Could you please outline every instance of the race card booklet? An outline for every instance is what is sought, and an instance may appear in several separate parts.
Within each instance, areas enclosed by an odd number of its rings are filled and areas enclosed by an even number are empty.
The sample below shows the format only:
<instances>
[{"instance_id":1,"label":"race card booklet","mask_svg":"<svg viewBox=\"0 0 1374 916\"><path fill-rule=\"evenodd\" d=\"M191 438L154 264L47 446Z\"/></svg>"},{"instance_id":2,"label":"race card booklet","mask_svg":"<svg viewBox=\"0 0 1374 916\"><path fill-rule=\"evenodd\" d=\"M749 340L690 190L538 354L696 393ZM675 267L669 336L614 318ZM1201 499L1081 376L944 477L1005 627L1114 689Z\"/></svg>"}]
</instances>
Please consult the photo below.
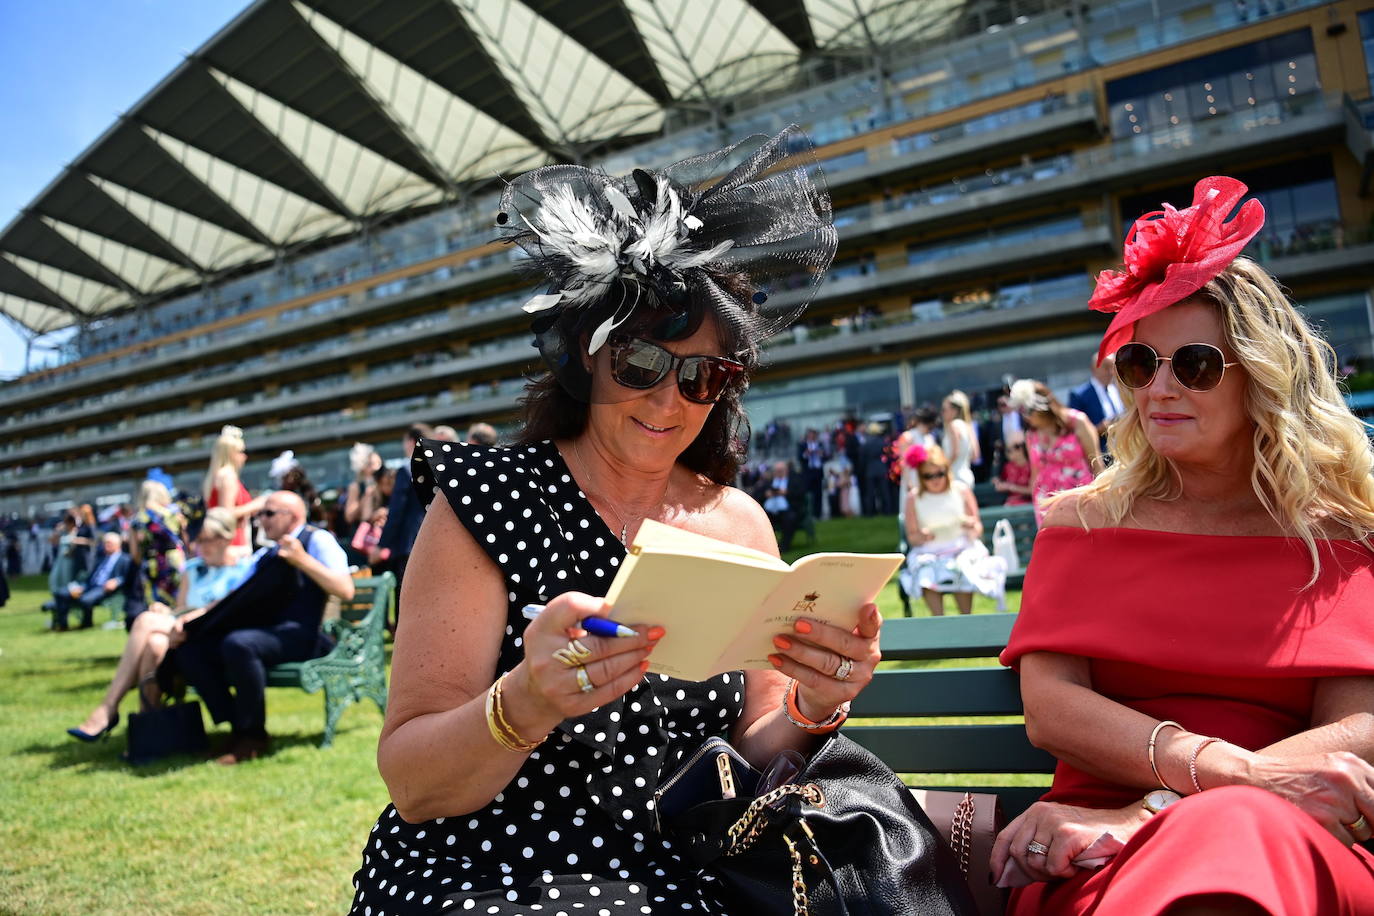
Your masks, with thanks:
<instances>
[{"instance_id":1,"label":"race card booklet","mask_svg":"<svg viewBox=\"0 0 1374 916\"><path fill-rule=\"evenodd\" d=\"M767 656L777 651L771 640L778 633L792 633L792 623L800 617L824 621L851 630L857 623L860 608L873 600L905 558L900 554L817 553L803 557L790 565L766 553L647 520L641 526L606 596L612 620L626 624L662 625L667 631L650 657L650 671L697 682L734 669L772 669Z\"/></svg>"}]
</instances>

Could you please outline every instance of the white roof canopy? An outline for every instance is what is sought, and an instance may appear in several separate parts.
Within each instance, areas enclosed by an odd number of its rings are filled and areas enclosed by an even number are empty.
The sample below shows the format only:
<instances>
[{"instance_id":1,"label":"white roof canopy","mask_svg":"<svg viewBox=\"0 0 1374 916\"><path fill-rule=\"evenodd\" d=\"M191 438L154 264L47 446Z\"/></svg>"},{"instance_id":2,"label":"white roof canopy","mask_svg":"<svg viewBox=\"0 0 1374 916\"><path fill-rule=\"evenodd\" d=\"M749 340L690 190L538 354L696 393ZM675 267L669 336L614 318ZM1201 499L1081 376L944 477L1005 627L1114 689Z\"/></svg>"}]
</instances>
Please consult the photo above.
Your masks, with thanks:
<instances>
[{"instance_id":1,"label":"white roof canopy","mask_svg":"<svg viewBox=\"0 0 1374 916\"><path fill-rule=\"evenodd\" d=\"M1044 8L1043 0L280 0L256 0L114 124L0 233L0 313L38 334L170 295L229 271L264 263L298 246L350 236L374 221L460 197L465 188L538 165L594 156L659 132L673 106L712 107L738 95L791 86L798 62L806 56L875 54L895 44L925 41L990 15L1000 18Z\"/></svg>"}]
</instances>

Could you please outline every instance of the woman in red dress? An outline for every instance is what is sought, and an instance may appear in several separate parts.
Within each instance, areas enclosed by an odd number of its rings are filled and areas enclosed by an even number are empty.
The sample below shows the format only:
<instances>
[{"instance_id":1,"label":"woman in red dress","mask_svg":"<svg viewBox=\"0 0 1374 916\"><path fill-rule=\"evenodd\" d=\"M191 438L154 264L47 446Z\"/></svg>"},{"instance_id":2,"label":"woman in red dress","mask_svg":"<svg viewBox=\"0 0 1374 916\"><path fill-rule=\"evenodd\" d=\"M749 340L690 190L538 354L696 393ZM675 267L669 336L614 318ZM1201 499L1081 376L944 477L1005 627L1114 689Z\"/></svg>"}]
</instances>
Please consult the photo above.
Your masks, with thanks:
<instances>
[{"instance_id":1,"label":"woman in red dress","mask_svg":"<svg viewBox=\"0 0 1374 916\"><path fill-rule=\"evenodd\" d=\"M1331 368L1335 359L1266 272L1238 253L1263 224L1263 209L1252 199L1224 224L1246 187L1229 178L1200 181L1192 207L1138 221L1126 244L1126 272L1104 272L1090 305L1116 314L1098 356L1116 352L1118 378L1133 396L1109 433L1116 462L1092 483L1053 501L1027 575L1021 613L1002 661L1019 669L1029 736L1060 759L1051 792L1005 828L994 847L993 869L1004 885L1025 884L1012 895L1012 914L1148 914L1171 913L1374 914L1374 855L1367 850L1374 810L1374 459L1359 422L1345 407Z\"/></svg>"},{"instance_id":2,"label":"woman in red dress","mask_svg":"<svg viewBox=\"0 0 1374 916\"><path fill-rule=\"evenodd\" d=\"M236 561L253 553L250 538L250 519L265 503L266 495L254 498L242 482L239 475L247 457L242 431L237 426L225 425L214 444L208 471L204 480L202 493L207 509L223 506L234 513L237 526L229 550L230 562Z\"/></svg>"}]
</instances>

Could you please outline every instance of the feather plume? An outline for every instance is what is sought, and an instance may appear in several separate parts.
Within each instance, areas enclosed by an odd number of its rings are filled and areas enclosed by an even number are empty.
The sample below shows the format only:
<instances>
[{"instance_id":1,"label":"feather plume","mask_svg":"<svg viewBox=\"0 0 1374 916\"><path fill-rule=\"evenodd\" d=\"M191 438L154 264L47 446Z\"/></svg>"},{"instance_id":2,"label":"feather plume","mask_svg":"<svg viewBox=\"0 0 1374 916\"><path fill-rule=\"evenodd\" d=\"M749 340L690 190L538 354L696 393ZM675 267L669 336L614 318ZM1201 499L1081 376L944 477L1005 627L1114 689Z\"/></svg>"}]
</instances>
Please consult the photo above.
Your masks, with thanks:
<instances>
[{"instance_id":1,"label":"feather plume","mask_svg":"<svg viewBox=\"0 0 1374 916\"><path fill-rule=\"evenodd\" d=\"M563 298L563 292L547 294L533 296L522 306L522 310L528 313L534 313L551 308L559 304Z\"/></svg>"}]
</instances>

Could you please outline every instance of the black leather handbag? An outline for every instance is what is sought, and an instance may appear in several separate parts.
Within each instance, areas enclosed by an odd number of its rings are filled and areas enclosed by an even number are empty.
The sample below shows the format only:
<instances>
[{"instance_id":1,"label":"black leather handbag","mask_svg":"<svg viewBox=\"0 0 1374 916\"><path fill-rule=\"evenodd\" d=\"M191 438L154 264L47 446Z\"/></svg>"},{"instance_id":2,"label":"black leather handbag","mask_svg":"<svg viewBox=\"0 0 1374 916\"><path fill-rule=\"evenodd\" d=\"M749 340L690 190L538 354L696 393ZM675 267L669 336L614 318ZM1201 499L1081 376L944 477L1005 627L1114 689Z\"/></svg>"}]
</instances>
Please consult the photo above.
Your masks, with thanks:
<instances>
[{"instance_id":1,"label":"black leather handbag","mask_svg":"<svg viewBox=\"0 0 1374 916\"><path fill-rule=\"evenodd\" d=\"M723 740L712 738L659 787L658 804L661 831L698 867L703 894L731 914L814 916L935 916L978 913L955 857L899 778L875 755L841 735L830 736L799 772L777 787L759 784L760 776L730 749L730 776L721 780Z\"/></svg>"},{"instance_id":2,"label":"black leather handbag","mask_svg":"<svg viewBox=\"0 0 1374 916\"><path fill-rule=\"evenodd\" d=\"M201 707L198 702L191 701L156 707L130 716L128 727L128 746L125 757L133 765L143 765L173 754L191 754L205 752L209 746L203 723Z\"/></svg>"}]
</instances>

